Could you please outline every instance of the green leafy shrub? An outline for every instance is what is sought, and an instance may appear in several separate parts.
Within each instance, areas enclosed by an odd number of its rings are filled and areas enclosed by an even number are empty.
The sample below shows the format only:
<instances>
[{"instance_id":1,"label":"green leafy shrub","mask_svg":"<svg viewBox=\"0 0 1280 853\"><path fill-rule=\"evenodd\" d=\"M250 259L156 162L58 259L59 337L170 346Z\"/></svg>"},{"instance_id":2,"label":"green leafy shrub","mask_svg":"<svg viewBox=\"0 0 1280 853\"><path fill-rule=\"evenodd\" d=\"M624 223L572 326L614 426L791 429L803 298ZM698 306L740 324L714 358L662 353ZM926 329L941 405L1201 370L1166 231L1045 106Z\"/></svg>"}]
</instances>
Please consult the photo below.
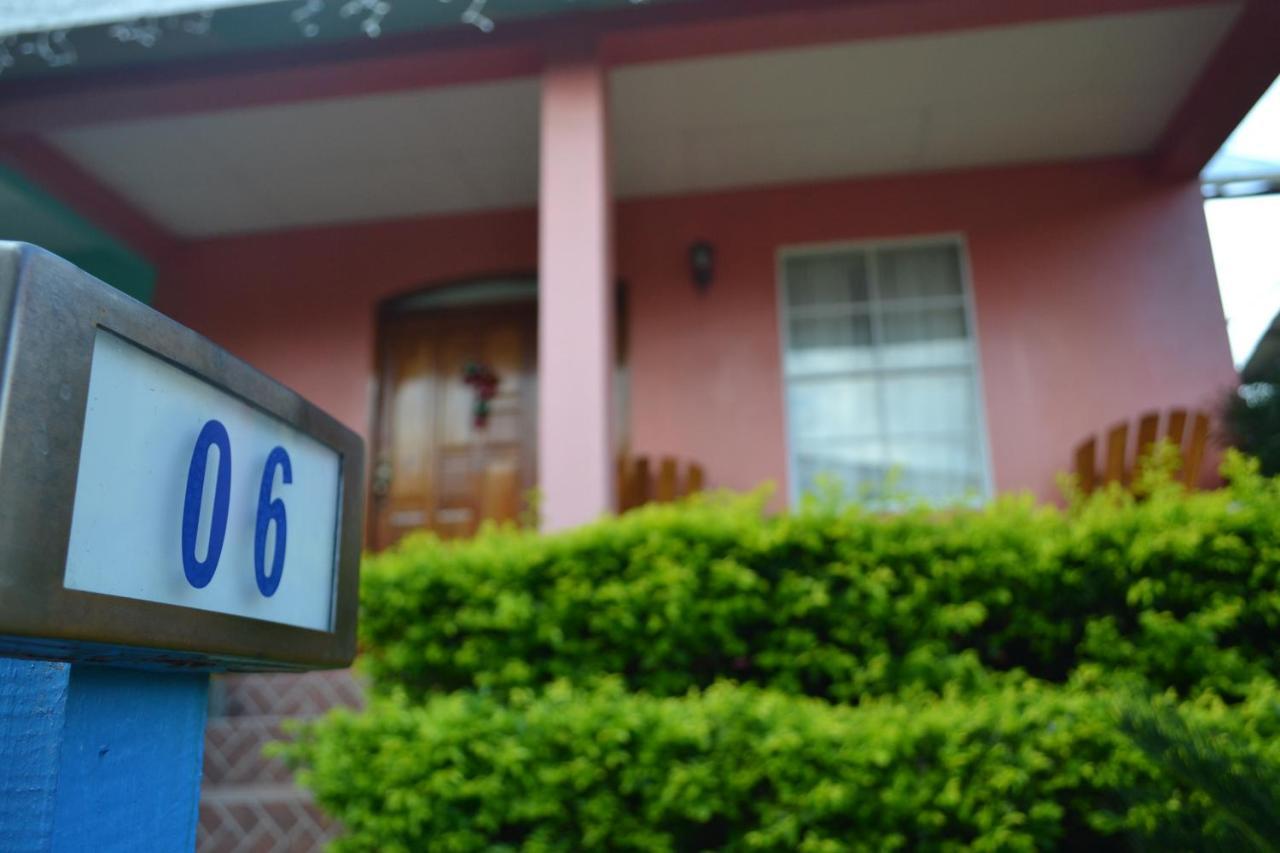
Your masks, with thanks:
<instances>
[{"instance_id":1,"label":"green leafy shrub","mask_svg":"<svg viewBox=\"0 0 1280 853\"><path fill-rule=\"evenodd\" d=\"M1263 793L1236 809L1223 801L1255 780L1280 780L1280 482L1262 478L1255 463L1230 455L1226 489L1188 495L1154 472L1137 498L1116 491L1074 501L1066 511L1008 498L976 510L912 510L893 516L813 502L792 515L764 517L762 496L709 498L643 510L558 536L493 529L472 542L444 543L424 536L368 560L363 579L361 641L376 696L363 713L336 712L277 749L348 832L335 845L341 850L657 850L1112 849L1134 841L1168 850L1170 837L1241 850L1257 839ZM1156 693L1154 718L1132 697ZM1171 718L1196 734L1192 750Z\"/></svg>"},{"instance_id":2,"label":"green leafy shrub","mask_svg":"<svg viewBox=\"0 0 1280 853\"><path fill-rule=\"evenodd\" d=\"M1210 803L1210 820L1190 809L1167 815L1142 839L1151 850L1200 850L1227 844L1233 850L1280 851L1280 762L1276 761L1274 734L1264 722L1264 731L1256 729L1257 717L1249 714L1237 715L1256 725L1249 727L1248 735L1205 726L1202 722L1181 712L1168 701L1150 702L1141 697L1131 697L1119 705L1120 730L1166 778L1174 780L1199 797L1201 803ZM1269 716L1273 722L1275 704Z\"/></svg>"},{"instance_id":3,"label":"green leafy shrub","mask_svg":"<svg viewBox=\"0 0 1280 853\"><path fill-rule=\"evenodd\" d=\"M543 692L516 691L506 700L471 692L435 697L418 707L387 698L363 714L340 712L287 749L324 807L342 819L347 832L334 849L387 851L504 849L755 850L1026 850L1056 847L1094 850L1116 845L1120 831L1153 836L1175 819L1196 823L1202 839L1232 838L1208 798L1157 773L1114 724L1105 696L1028 680L976 696L951 695L929 703L875 699L855 708L728 683L680 697L657 698L628 692L616 678L588 688L556 683ZM1246 733L1275 766L1280 722L1280 694L1263 684L1240 706L1192 705L1185 712L1210 729Z\"/></svg>"},{"instance_id":4,"label":"green leafy shrub","mask_svg":"<svg viewBox=\"0 0 1280 853\"><path fill-rule=\"evenodd\" d=\"M1280 486L1233 457L1228 489L1187 495L1165 483L1141 501L1119 492L1101 494L1064 511L1013 498L997 500L984 509L938 513L924 508L886 517L860 509L810 506L794 514L762 518L760 496L652 507L555 537L500 529L460 544L419 537L368 561L363 578L362 644L365 664L379 689L402 688L412 696L467 688L504 690L617 673L631 689L671 696L727 678L842 702L915 689L936 690L988 670L1015 670L1060 683L1081 666L1136 672L1158 687L1189 693L1209 688L1229 693L1259 675L1280 673Z\"/></svg>"}]
</instances>

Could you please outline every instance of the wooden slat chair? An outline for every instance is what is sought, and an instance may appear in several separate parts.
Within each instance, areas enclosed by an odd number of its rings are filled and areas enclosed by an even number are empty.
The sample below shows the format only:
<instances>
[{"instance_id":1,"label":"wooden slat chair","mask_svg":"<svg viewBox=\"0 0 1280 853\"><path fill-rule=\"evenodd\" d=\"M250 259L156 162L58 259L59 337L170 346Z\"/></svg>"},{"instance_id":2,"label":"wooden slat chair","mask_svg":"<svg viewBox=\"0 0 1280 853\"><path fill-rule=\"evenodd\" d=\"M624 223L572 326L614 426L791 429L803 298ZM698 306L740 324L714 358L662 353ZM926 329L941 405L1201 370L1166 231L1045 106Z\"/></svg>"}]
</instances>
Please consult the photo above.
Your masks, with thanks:
<instances>
[{"instance_id":1,"label":"wooden slat chair","mask_svg":"<svg viewBox=\"0 0 1280 853\"><path fill-rule=\"evenodd\" d=\"M686 464L682 475L680 463L672 457L664 457L659 460L656 475L651 471L649 458L642 456L630 457L625 455L619 458L618 477L618 511L623 512L648 503L661 503L670 502L702 491L704 487L704 472L701 466L695 463Z\"/></svg>"},{"instance_id":2,"label":"wooden slat chair","mask_svg":"<svg viewBox=\"0 0 1280 853\"><path fill-rule=\"evenodd\" d=\"M1106 484L1118 482L1129 488L1137 479L1142 461L1159 438L1159 412L1148 412L1138 419L1133 455L1129 455L1129 423L1114 425L1106 434L1105 460L1100 470L1097 457L1098 437L1091 437L1080 445L1075 452L1075 470L1080 488L1086 495ZM1194 489L1198 485L1209 434L1210 420L1206 413L1174 409L1169 412L1163 437L1180 449L1182 462L1179 476L1187 488ZM1189 419L1191 423L1189 439L1183 444Z\"/></svg>"}]
</instances>

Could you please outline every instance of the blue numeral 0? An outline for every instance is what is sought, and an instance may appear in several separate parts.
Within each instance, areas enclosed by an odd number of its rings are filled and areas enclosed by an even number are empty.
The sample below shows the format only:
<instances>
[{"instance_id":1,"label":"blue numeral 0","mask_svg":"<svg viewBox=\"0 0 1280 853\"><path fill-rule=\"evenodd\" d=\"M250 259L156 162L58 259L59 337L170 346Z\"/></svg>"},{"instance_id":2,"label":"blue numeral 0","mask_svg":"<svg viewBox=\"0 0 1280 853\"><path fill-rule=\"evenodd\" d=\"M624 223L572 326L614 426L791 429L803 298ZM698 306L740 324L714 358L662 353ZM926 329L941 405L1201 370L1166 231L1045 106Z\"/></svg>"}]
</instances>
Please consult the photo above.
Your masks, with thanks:
<instances>
[{"instance_id":1,"label":"blue numeral 0","mask_svg":"<svg viewBox=\"0 0 1280 853\"><path fill-rule=\"evenodd\" d=\"M270 452L265 465L260 488L254 547L255 576L260 593L266 597L272 596L280 584L284 562L287 536L287 518L284 503L280 498L271 500L271 493L275 478L275 472L278 467L283 469L282 484L291 484L292 476L290 458L284 448L277 446ZM273 520L277 523L271 571L269 576L265 570L265 553L268 527Z\"/></svg>"},{"instance_id":2,"label":"blue numeral 0","mask_svg":"<svg viewBox=\"0 0 1280 853\"><path fill-rule=\"evenodd\" d=\"M189 583L196 588L203 588L211 581L219 561L226 533L230 497L231 455L229 436L223 424L217 420L209 420L201 430L192 453L187 480L182 526L182 553L184 572ZM196 557L196 543L210 446L216 446L219 451L218 469L207 551L203 562Z\"/></svg>"}]
</instances>

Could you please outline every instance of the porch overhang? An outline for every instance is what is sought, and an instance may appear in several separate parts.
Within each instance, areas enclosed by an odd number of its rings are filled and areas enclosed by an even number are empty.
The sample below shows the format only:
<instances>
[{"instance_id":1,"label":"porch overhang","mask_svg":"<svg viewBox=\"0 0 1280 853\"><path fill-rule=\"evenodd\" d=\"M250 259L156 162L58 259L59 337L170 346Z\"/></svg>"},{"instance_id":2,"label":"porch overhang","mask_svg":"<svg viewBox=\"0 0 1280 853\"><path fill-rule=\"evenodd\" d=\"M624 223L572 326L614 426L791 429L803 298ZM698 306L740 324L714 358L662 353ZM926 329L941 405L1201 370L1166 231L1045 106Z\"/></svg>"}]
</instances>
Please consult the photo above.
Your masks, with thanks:
<instances>
[{"instance_id":1,"label":"porch overhang","mask_svg":"<svg viewBox=\"0 0 1280 853\"><path fill-rule=\"evenodd\" d=\"M625 198L742 186L1114 156L1147 157L1153 173L1174 180L1192 180L1280 68L1280 7L1267 0L897 0L835 3L831 0L707 0L633 6L506 22L491 34L451 27L365 40L18 80L0 79L0 157L153 260L180 242L231 233L528 206L536 203L538 82L547 53L569 43L589 43L610 73L617 190ZM332 129L361 122L360 145ZM314 174L325 174L331 197L315 198Z\"/></svg>"}]
</instances>

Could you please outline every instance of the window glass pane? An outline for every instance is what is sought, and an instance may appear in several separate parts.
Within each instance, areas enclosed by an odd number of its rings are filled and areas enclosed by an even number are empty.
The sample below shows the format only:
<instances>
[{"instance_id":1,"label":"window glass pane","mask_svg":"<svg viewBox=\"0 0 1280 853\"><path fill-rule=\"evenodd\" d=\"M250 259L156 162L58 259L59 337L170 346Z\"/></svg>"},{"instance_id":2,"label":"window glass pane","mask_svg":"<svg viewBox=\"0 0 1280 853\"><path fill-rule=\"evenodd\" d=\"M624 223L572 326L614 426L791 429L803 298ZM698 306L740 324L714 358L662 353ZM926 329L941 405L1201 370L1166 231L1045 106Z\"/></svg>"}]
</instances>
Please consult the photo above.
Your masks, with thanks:
<instances>
[{"instance_id":1,"label":"window glass pane","mask_svg":"<svg viewBox=\"0 0 1280 853\"><path fill-rule=\"evenodd\" d=\"M921 498L936 502L951 502L982 493L983 480L976 437L971 434L962 434L951 437L893 438L888 441L887 456L893 471L893 488L895 492L913 498Z\"/></svg>"},{"instance_id":2,"label":"window glass pane","mask_svg":"<svg viewBox=\"0 0 1280 853\"><path fill-rule=\"evenodd\" d=\"M868 314L846 312L832 317L795 317L789 323L789 337L786 367L788 375L828 374L833 372L870 369L876 361L871 347L872 339L871 319Z\"/></svg>"},{"instance_id":3,"label":"window glass pane","mask_svg":"<svg viewBox=\"0 0 1280 853\"><path fill-rule=\"evenodd\" d=\"M878 439L854 442L832 443L796 452L795 459L797 485L802 493L824 493L833 486L837 486L847 499L874 501L883 497L889 473L885 448Z\"/></svg>"},{"instance_id":4,"label":"window glass pane","mask_svg":"<svg viewBox=\"0 0 1280 853\"><path fill-rule=\"evenodd\" d=\"M954 245L884 249L876 253L878 296L885 300L960 295L962 291L958 251Z\"/></svg>"},{"instance_id":5,"label":"window glass pane","mask_svg":"<svg viewBox=\"0 0 1280 853\"><path fill-rule=\"evenodd\" d=\"M885 310L882 319L883 342L887 345L909 344L923 341L931 341L951 339L966 339L966 325L963 306L957 305L952 307L896 310Z\"/></svg>"},{"instance_id":6,"label":"window glass pane","mask_svg":"<svg viewBox=\"0 0 1280 853\"><path fill-rule=\"evenodd\" d=\"M891 436L912 436L926 438L936 435L951 435L972 430L975 422L973 380L968 371L958 370L901 375L884 382L882 391L884 401L886 427Z\"/></svg>"},{"instance_id":7,"label":"window glass pane","mask_svg":"<svg viewBox=\"0 0 1280 853\"><path fill-rule=\"evenodd\" d=\"M865 302L868 296L867 260L864 252L845 252L833 255L805 256L788 259L786 263L786 276L788 303L791 307L806 307Z\"/></svg>"},{"instance_id":8,"label":"window glass pane","mask_svg":"<svg viewBox=\"0 0 1280 853\"><path fill-rule=\"evenodd\" d=\"M918 367L965 364L972 360L967 340L966 320L963 306L940 308L885 310L879 320L882 337L881 362L884 367Z\"/></svg>"},{"instance_id":9,"label":"window glass pane","mask_svg":"<svg viewBox=\"0 0 1280 853\"><path fill-rule=\"evenodd\" d=\"M791 383L789 398L792 434L798 448L806 448L824 439L840 438L844 439L873 437L879 434L880 421L878 409L877 380L873 377L854 378L837 377L826 379L812 379L796 380Z\"/></svg>"},{"instance_id":10,"label":"window glass pane","mask_svg":"<svg viewBox=\"0 0 1280 853\"><path fill-rule=\"evenodd\" d=\"M864 251L836 251L824 256L807 256L786 261L788 344L786 363L788 416L795 486L802 492L813 491L825 480L838 485L849 498L877 501L905 496L943 502L979 495L985 487L973 346L966 313L958 247L951 245L898 247L874 251L874 264Z\"/></svg>"},{"instance_id":11,"label":"window glass pane","mask_svg":"<svg viewBox=\"0 0 1280 853\"><path fill-rule=\"evenodd\" d=\"M844 316L824 317L798 317L791 320L789 347L794 351L837 348L871 347L871 320L867 314L848 314Z\"/></svg>"}]
</instances>

